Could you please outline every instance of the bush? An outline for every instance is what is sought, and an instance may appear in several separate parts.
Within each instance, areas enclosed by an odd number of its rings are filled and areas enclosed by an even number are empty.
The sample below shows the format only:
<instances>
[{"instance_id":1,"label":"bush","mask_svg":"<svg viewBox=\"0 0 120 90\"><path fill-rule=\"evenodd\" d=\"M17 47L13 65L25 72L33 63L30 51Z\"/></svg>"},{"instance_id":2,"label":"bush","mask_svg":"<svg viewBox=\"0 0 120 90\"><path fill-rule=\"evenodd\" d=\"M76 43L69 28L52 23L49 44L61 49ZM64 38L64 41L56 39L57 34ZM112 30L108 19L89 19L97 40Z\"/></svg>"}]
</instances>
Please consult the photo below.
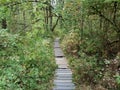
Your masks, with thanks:
<instances>
[{"instance_id":1,"label":"bush","mask_svg":"<svg viewBox=\"0 0 120 90\"><path fill-rule=\"evenodd\" d=\"M14 35L9 33L5 30L0 30L1 33L0 34L0 56L1 61L0 62L0 90L39 90L50 90L51 86L50 82L51 82L56 66L54 60L52 48L50 43L50 39L44 39L40 37L36 36L37 32L30 32L25 36Z\"/></svg>"},{"instance_id":2,"label":"bush","mask_svg":"<svg viewBox=\"0 0 120 90\"><path fill-rule=\"evenodd\" d=\"M74 31L70 31L70 33L66 34L62 42L62 46L63 48L66 52L75 56L78 56L78 52L77 54L78 50L79 40L77 37L78 37L78 33Z\"/></svg>"},{"instance_id":3,"label":"bush","mask_svg":"<svg viewBox=\"0 0 120 90\"><path fill-rule=\"evenodd\" d=\"M78 88L82 88L79 86L82 85L82 84L87 86L91 86L92 88L92 90L98 90L97 86L99 86L99 88L105 88L99 90L104 90L108 89L113 90L119 90L120 86L120 76L119 78L120 70L120 57L119 59L120 55L118 52L118 55L114 58L108 58L106 54L104 52L101 40L98 39L100 38L94 38L94 40L91 40L85 37L83 41L78 41L80 40L78 35L74 30L66 35L62 41L62 46L68 56L69 62L70 65L73 70L74 80Z\"/></svg>"}]
</instances>

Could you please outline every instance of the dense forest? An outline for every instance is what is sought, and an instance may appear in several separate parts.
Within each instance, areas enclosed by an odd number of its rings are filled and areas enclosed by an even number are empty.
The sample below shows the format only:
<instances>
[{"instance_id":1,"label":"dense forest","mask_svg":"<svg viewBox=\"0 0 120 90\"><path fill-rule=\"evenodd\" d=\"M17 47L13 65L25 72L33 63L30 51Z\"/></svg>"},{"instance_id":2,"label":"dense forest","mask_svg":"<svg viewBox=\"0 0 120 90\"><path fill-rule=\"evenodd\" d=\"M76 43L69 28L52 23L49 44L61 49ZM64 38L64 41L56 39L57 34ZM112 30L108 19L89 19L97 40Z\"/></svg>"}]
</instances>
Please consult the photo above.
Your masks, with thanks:
<instances>
[{"instance_id":1,"label":"dense forest","mask_svg":"<svg viewBox=\"0 0 120 90\"><path fill-rule=\"evenodd\" d=\"M57 66L55 63L53 49L53 41L56 37L60 37L61 46L64 52L67 57L71 70L72 68L73 74L74 82L76 86L76 90L120 90L120 0L0 0L0 90L52 90L53 82L53 77Z\"/></svg>"}]
</instances>

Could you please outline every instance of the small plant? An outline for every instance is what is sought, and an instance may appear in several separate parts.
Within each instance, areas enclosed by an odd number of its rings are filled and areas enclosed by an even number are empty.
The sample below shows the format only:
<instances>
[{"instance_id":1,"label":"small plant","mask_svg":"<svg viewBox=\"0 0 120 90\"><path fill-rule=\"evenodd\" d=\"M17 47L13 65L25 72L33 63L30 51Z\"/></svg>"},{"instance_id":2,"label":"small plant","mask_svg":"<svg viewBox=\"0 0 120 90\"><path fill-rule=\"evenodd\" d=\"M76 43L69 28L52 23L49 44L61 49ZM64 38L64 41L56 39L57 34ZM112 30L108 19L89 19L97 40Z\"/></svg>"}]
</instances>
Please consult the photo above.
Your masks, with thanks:
<instances>
[{"instance_id":1,"label":"small plant","mask_svg":"<svg viewBox=\"0 0 120 90\"><path fill-rule=\"evenodd\" d=\"M115 76L117 84L119 84L120 86L120 75L117 75Z\"/></svg>"}]
</instances>

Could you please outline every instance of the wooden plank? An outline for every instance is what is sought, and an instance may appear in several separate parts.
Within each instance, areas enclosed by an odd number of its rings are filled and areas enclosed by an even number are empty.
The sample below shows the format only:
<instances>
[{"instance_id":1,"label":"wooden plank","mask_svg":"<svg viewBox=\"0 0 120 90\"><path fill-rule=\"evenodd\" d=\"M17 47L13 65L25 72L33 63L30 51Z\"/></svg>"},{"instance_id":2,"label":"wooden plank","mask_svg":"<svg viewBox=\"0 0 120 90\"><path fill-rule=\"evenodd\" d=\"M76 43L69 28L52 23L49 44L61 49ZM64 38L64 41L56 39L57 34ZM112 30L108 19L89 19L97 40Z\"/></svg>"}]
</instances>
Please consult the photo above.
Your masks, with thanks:
<instances>
[{"instance_id":1,"label":"wooden plank","mask_svg":"<svg viewBox=\"0 0 120 90\"><path fill-rule=\"evenodd\" d=\"M64 65L68 66L67 62L65 61L56 61L56 64L60 65Z\"/></svg>"},{"instance_id":2,"label":"wooden plank","mask_svg":"<svg viewBox=\"0 0 120 90\"><path fill-rule=\"evenodd\" d=\"M74 90L75 89L75 85L73 83L69 82L61 82L63 83L59 82L55 82L57 83L53 83L56 85L53 90L55 89L66 90L72 90L70 89ZM64 88L61 88L62 87ZM67 88L68 87L70 88Z\"/></svg>"},{"instance_id":3,"label":"wooden plank","mask_svg":"<svg viewBox=\"0 0 120 90\"><path fill-rule=\"evenodd\" d=\"M55 57L64 57L64 55L62 51L63 50L55 49Z\"/></svg>"},{"instance_id":4,"label":"wooden plank","mask_svg":"<svg viewBox=\"0 0 120 90\"><path fill-rule=\"evenodd\" d=\"M69 69L57 69L56 72L57 74L57 72L60 73L71 73L73 72Z\"/></svg>"},{"instance_id":5,"label":"wooden plank","mask_svg":"<svg viewBox=\"0 0 120 90\"><path fill-rule=\"evenodd\" d=\"M56 50L61 50L62 52L61 48L53 48Z\"/></svg>"},{"instance_id":6,"label":"wooden plank","mask_svg":"<svg viewBox=\"0 0 120 90\"><path fill-rule=\"evenodd\" d=\"M75 84L71 82L61 82L63 83L59 82L53 82L54 86L55 84L58 85L70 85L68 84L73 85Z\"/></svg>"},{"instance_id":7,"label":"wooden plank","mask_svg":"<svg viewBox=\"0 0 120 90\"><path fill-rule=\"evenodd\" d=\"M72 71L66 70L62 71L64 70L56 70L56 72L55 70L56 74L71 74L72 76Z\"/></svg>"},{"instance_id":8,"label":"wooden plank","mask_svg":"<svg viewBox=\"0 0 120 90\"><path fill-rule=\"evenodd\" d=\"M62 52L63 54L63 51L59 48L55 48L54 51L57 52Z\"/></svg>"},{"instance_id":9,"label":"wooden plank","mask_svg":"<svg viewBox=\"0 0 120 90\"><path fill-rule=\"evenodd\" d=\"M54 82L65 83L72 83L72 80L54 80Z\"/></svg>"},{"instance_id":10,"label":"wooden plank","mask_svg":"<svg viewBox=\"0 0 120 90\"><path fill-rule=\"evenodd\" d=\"M69 67L66 65L58 65L58 68L61 69L67 69Z\"/></svg>"},{"instance_id":11,"label":"wooden plank","mask_svg":"<svg viewBox=\"0 0 120 90\"><path fill-rule=\"evenodd\" d=\"M67 68L69 69L56 69L56 71L71 71L71 69Z\"/></svg>"},{"instance_id":12,"label":"wooden plank","mask_svg":"<svg viewBox=\"0 0 120 90\"><path fill-rule=\"evenodd\" d=\"M55 42L59 42L59 39L61 38L57 38L56 37Z\"/></svg>"},{"instance_id":13,"label":"wooden plank","mask_svg":"<svg viewBox=\"0 0 120 90\"><path fill-rule=\"evenodd\" d=\"M55 75L56 77L63 78L72 78L72 75Z\"/></svg>"},{"instance_id":14,"label":"wooden plank","mask_svg":"<svg viewBox=\"0 0 120 90\"><path fill-rule=\"evenodd\" d=\"M55 57L64 57L64 54L60 52L56 52L58 53L55 53Z\"/></svg>"},{"instance_id":15,"label":"wooden plank","mask_svg":"<svg viewBox=\"0 0 120 90\"><path fill-rule=\"evenodd\" d=\"M70 87L58 87L60 86L56 87L55 86L54 90L74 90L76 88L74 86Z\"/></svg>"},{"instance_id":16,"label":"wooden plank","mask_svg":"<svg viewBox=\"0 0 120 90\"><path fill-rule=\"evenodd\" d=\"M60 48L60 44L56 42L54 44L54 48Z\"/></svg>"},{"instance_id":17,"label":"wooden plank","mask_svg":"<svg viewBox=\"0 0 120 90\"><path fill-rule=\"evenodd\" d=\"M56 77L55 80L72 80L72 77Z\"/></svg>"},{"instance_id":18,"label":"wooden plank","mask_svg":"<svg viewBox=\"0 0 120 90\"><path fill-rule=\"evenodd\" d=\"M57 73L72 73L72 71L54 71Z\"/></svg>"},{"instance_id":19,"label":"wooden plank","mask_svg":"<svg viewBox=\"0 0 120 90\"><path fill-rule=\"evenodd\" d=\"M63 61L61 60L66 61L66 58L64 57L58 58L60 57L56 57L55 60L58 60Z\"/></svg>"},{"instance_id":20,"label":"wooden plank","mask_svg":"<svg viewBox=\"0 0 120 90\"><path fill-rule=\"evenodd\" d=\"M58 87L74 87L75 85L71 83L72 84L67 84L59 85L59 84L55 86Z\"/></svg>"},{"instance_id":21,"label":"wooden plank","mask_svg":"<svg viewBox=\"0 0 120 90\"><path fill-rule=\"evenodd\" d=\"M54 42L54 48L60 48L60 46L59 42Z\"/></svg>"},{"instance_id":22,"label":"wooden plank","mask_svg":"<svg viewBox=\"0 0 120 90\"><path fill-rule=\"evenodd\" d=\"M62 80L72 80L72 73L56 73L55 76L56 77L55 80L59 79Z\"/></svg>"},{"instance_id":23,"label":"wooden plank","mask_svg":"<svg viewBox=\"0 0 120 90\"><path fill-rule=\"evenodd\" d=\"M72 75L72 72L58 72L60 73L56 73L56 75Z\"/></svg>"}]
</instances>

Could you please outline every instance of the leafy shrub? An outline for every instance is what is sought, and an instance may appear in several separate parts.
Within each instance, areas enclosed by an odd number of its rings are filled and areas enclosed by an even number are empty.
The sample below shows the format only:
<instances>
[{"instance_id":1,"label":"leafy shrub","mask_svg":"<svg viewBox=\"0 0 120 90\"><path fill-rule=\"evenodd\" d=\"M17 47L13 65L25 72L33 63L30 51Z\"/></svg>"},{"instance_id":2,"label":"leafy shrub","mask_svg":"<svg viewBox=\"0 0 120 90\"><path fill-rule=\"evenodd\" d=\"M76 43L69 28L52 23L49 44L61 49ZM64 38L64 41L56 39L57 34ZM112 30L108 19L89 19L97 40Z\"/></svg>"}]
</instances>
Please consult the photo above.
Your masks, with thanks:
<instances>
[{"instance_id":1,"label":"leafy shrub","mask_svg":"<svg viewBox=\"0 0 120 90\"><path fill-rule=\"evenodd\" d=\"M44 39L40 37L37 36L37 31L33 32L27 32L29 33L25 36L14 35L9 33L5 30L0 30L1 33L0 34L0 56L1 61L0 62L0 90L39 90L50 90L51 86L50 82L51 82L56 66L54 60L52 48L50 43L50 39Z\"/></svg>"},{"instance_id":2,"label":"leafy shrub","mask_svg":"<svg viewBox=\"0 0 120 90\"><path fill-rule=\"evenodd\" d=\"M66 34L62 42L62 46L65 51L70 54L75 54L73 55L78 56L78 52L77 54L78 50L79 40L77 37L78 37L78 33L74 31L70 31L70 33Z\"/></svg>"},{"instance_id":3,"label":"leafy shrub","mask_svg":"<svg viewBox=\"0 0 120 90\"><path fill-rule=\"evenodd\" d=\"M118 58L118 56L120 57L120 55L116 56L116 58L112 59L108 58L105 57L109 56L105 54L104 47L102 47L102 42L99 38L95 38L91 40L87 39L89 38L84 38L82 42L78 40L80 40L77 35L79 35L73 31L66 35L62 41L62 46L66 53L67 53L69 61L69 63L72 69L73 69L74 79L75 82L79 89L80 87L80 85L85 84L87 86L92 86L92 90L99 90L97 87L98 85L99 87L100 88L104 88L106 89L101 89L100 90L104 90L108 89L113 90L119 90L119 86L120 86L119 82L120 64L120 58ZM73 53L74 52L76 53Z\"/></svg>"},{"instance_id":4,"label":"leafy shrub","mask_svg":"<svg viewBox=\"0 0 120 90\"><path fill-rule=\"evenodd\" d=\"M17 42L18 40L16 39L20 37L16 34L14 35L13 35L9 33L7 33L7 30L3 29L1 30L0 31L0 49L1 51L0 56L6 56L7 55L8 56L14 53L11 53L18 48L17 47L16 44L17 46Z\"/></svg>"}]
</instances>

